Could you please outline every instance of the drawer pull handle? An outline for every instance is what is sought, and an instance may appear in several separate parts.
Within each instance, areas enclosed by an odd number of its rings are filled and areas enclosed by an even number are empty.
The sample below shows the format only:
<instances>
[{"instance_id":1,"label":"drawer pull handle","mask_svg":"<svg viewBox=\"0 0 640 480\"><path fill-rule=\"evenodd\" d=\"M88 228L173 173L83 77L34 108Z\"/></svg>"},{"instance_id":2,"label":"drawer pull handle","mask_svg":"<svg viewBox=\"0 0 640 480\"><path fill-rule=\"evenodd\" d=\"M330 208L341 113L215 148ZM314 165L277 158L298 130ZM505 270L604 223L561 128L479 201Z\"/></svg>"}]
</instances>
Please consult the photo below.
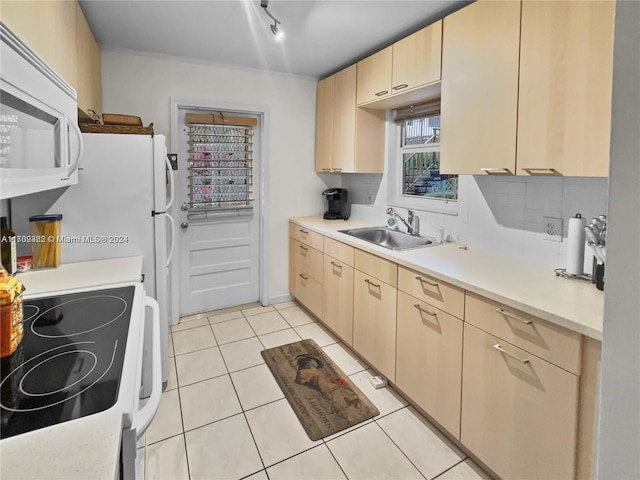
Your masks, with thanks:
<instances>
[{"instance_id":1,"label":"drawer pull handle","mask_svg":"<svg viewBox=\"0 0 640 480\"><path fill-rule=\"evenodd\" d=\"M521 318L506 311L504 309L498 308L496 311L506 317L513 319L526 325L531 325L533 321Z\"/></svg>"},{"instance_id":2,"label":"drawer pull handle","mask_svg":"<svg viewBox=\"0 0 640 480\"><path fill-rule=\"evenodd\" d=\"M415 278L422 283L426 283L428 285L433 287L437 287L439 284L435 282L432 282L420 276L416 276Z\"/></svg>"},{"instance_id":3,"label":"drawer pull handle","mask_svg":"<svg viewBox=\"0 0 640 480\"><path fill-rule=\"evenodd\" d=\"M332 261L331 264L333 266L337 268L340 268L341 270L342 266L343 265L340 265Z\"/></svg>"},{"instance_id":4,"label":"drawer pull handle","mask_svg":"<svg viewBox=\"0 0 640 480\"><path fill-rule=\"evenodd\" d=\"M375 93L375 96L380 96L385 95L389 93L388 90L385 90Z\"/></svg>"},{"instance_id":5,"label":"drawer pull handle","mask_svg":"<svg viewBox=\"0 0 640 480\"><path fill-rule=\"evenodd\" d=\"M487 174L492 175L492 174L497 175L510 175L511 173L510 169L504 168L491 168L483 167L485 168L480 168L481 171Z\"/></svg>"},{"instance_id":6,"label":"drawer pull handle","mask_svg":"<svg viewBox=\"0 0 640 480\"><path fill-rule=\"evenodd\" d=\"M365 279L364 281L371 286L378 288L380 287L380 284L376 284L372 282L368 279Z\"/></svg>"},{"instance_id":7,"label":"drawer pull handle","mask_svg":"<svg viewBox=\"0 0 640 480\"><path fill-rule=\"evenodd\" d=\"M432 313L424 309L418 304L414 304L414 306L417 310L430 316L435 317L437 316L437 313Z\"/></svg>"},{"instance_id":8,"label":"drawer pull handle","mask_svg":"<svg viewBox=\"0 0 640 480\"><path fill-rule=\"evenodd\" d=\"M399 85L398 85L394 87L393 86L393 90L398 90L403 89L408 87L408 84L401 84Z\"/></svg>"},{"instance_id":9,"label":"drawer pull handle","mask_svg":"<svg viewBox=\"0 0 640 480\"><path fill-rule=\"evenodd\" d=\"M305 234L305 235L309 233L308 231L301 229L298 230L303 234Z\"/></svg>"},{"instance_id":10,"label":"drawer pull handle","mask_svg":"<svg viewBox=\"0 0 640 480\"><path fill-rule=\"evenodd\" d=\"M531 175L560 175L558 171L552 168L524 168L524 167L521 169Z\"/></svg>"},{"instance_id":11,"label":"drawer pull handle","mask_svg":"<svg viewBox=\"0 0 640 480\"><path fill-rule=\"evenodd\" d=\"M302 274L299 274L300 277L305 280L308 280L308 276L305 275L301 273Z\"/></svg>"},{"instance_id":12,"label":"drawer pull handle","mask_svg":"<svg viewBox=\"0 0 640 480\"><path fill-rule=\"evenodd\" d=\"M309 250L307 249L309 248L302 245L300 245L299 248L305 251Z\"/></svg>"},{"instance_id":13,"label":"drawer pull handle","mask_svg":"<svg viewBox=\"0 0 640 480\"><path fill-rule=\"evenodd\" d=\"M492 346L502 353L524 364L529 364L530 360L521 358L508 352L502 348L500 344L496 344Z\"/></svg>"}]
</instances>

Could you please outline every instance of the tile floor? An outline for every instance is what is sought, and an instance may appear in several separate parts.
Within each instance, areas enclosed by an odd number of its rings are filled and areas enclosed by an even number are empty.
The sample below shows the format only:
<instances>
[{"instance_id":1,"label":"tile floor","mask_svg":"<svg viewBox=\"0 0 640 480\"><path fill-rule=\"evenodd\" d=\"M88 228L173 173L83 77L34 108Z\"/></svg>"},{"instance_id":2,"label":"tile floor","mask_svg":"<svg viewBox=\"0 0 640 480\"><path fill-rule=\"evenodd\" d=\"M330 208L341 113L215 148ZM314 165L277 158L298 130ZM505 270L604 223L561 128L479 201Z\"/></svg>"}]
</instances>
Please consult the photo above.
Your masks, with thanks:
<instances>
[{"instance_id":1,"label":"tile floor","mask_svg":"<svg viewBox=\"0 0 640 480\"><path fill-rule=\"evenodd\" d=\"M172 329L170 351L170 379L157 413L139 450L139 455L145 455L144 479L268 479L272 480L395 479L460 480L489 478L469 459L446 439L391 388L375 389L368 383L372 370L292 301L272 306L253 305L185 317ZM319 441L309 439L260 355L260 350L303 339L313 338L380 410L379 416Z\"/></svg>"}]
</instances>

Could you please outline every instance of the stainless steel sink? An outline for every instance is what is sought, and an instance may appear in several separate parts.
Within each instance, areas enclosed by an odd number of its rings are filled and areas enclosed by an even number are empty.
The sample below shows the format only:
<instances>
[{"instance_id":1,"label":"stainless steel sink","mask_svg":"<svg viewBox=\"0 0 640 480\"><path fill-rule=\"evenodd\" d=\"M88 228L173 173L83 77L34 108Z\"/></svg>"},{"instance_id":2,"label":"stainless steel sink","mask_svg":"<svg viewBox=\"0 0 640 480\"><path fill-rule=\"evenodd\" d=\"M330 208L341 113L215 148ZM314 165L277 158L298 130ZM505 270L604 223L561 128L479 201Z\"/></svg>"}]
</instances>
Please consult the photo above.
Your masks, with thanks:
<instances>
[{"instance_id":1,"label":"stainless steel sink","mask_svg":"<svg viewBox=\"0 0 640 480\"><path fill-rule=\"evenodd\" d=\"M406 233L389 229L385 227L367 227L365 228L338 230L340 232L357 238L391 250L403 250L428 246L433 245L437 245L433 239L417 236L410 235Z\"/></svg>"}]
</instances>

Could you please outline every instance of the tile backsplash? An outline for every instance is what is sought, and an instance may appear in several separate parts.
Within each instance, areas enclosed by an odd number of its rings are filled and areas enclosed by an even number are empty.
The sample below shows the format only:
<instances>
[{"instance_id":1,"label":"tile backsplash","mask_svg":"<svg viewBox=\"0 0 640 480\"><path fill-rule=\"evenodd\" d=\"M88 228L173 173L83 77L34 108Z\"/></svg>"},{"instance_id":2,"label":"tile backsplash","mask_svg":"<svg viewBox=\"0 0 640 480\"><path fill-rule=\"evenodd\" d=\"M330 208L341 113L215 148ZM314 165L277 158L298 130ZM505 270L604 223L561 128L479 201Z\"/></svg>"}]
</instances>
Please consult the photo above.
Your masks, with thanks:
<instances>
[{"instance_id":1,"label":"tile backsplash","mask_svg":"<svg viewBox=\"0 0 640 480\"><path fill-rule=\"evenodd\" d=\"M421 222L421 233L435 236L437 229L444 226L446 238L462 243L498 252L555 268L565 268L567 227L569 219L579 213L589 221L592 217L607 213L608 178L583 177L509 177L460 175L459 180L458 216L426 212L418 212ZM387 193L386 176L375 174L342 175L342 186L349 191L353 202L352 212L354 216L367 217L384 224L387 217L384 212L387 205ZM544 216L562 218L563 224L563 237L561 242L544 239L543 220ZM585 252L585 272L591 272L592 256L587 248Z\"/></svg>"}]
</instances>

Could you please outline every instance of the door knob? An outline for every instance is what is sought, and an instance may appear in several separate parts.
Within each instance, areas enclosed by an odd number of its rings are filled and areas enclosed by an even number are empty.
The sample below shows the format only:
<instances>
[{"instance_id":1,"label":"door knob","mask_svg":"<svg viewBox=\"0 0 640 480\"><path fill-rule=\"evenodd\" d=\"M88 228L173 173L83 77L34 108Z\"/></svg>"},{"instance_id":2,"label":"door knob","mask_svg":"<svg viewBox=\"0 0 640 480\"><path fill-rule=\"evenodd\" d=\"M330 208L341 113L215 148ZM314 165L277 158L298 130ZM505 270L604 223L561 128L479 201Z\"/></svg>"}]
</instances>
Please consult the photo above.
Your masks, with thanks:
<instances>
[{"instance_id":1,"label":"door knob","mask_svg":"<svg viewBox=\"0 0 640 480\"><path fill-rule=\"evenodd\" d=\"M189 206L187 202L185 202L181 205L180 209L184 212L187 212L189 210Z\"/></svg>"},{"instance_id":2,"label":"door knob","mask_svg":"<svg viewBox=\"0 0 640 480\"><path fill-rule=\"evenodd\" d=\"M189 225L189 223L185 221L181 223L181 228L183 229L187 229Z\"/></svg>"}]
</instances>

